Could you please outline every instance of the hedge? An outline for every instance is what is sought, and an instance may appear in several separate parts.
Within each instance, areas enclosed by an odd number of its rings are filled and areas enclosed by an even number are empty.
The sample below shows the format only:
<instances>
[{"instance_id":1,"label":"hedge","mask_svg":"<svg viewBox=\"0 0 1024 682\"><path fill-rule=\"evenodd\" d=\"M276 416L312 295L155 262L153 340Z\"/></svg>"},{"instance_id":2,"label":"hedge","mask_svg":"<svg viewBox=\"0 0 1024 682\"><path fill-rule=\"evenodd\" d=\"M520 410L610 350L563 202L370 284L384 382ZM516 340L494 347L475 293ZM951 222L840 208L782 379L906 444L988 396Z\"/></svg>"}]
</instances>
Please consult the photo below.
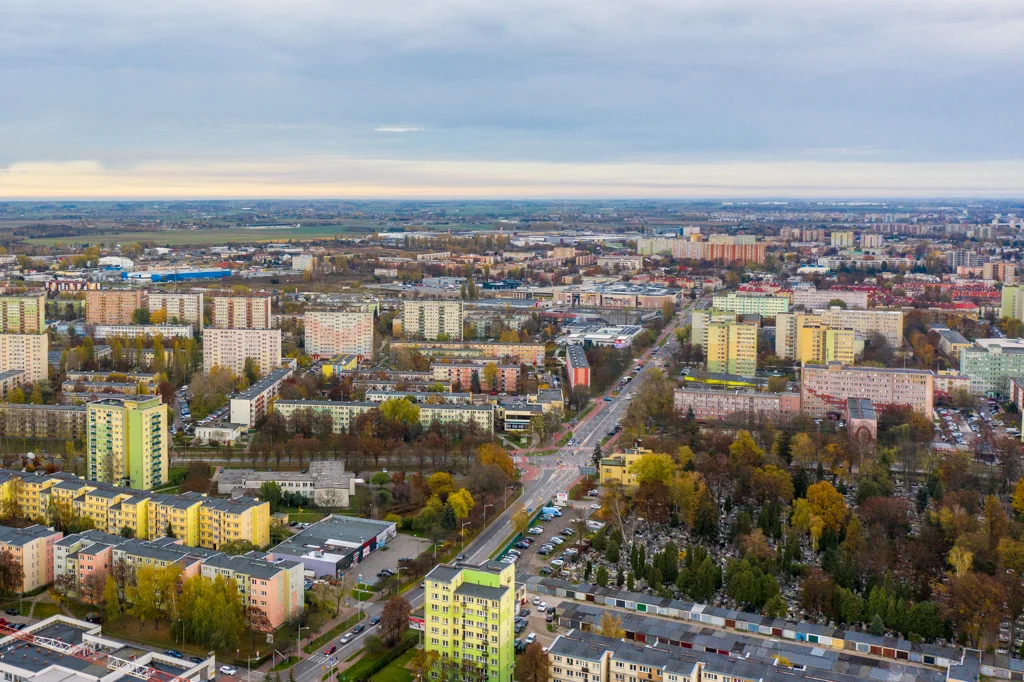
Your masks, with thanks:
<instances>
[{"instance_id":1,"label":"hedge","mask_svg":"<svg viewBox=\"0 0 1024 682\"><path fill-rule=\"evenodd\" d=\"M413 637L406 636L403 641L375 661L358 671L355 677L349 678L345 676L345 671L337 673L339 682L366 682L372 677L409 650L416 646L418 639L418 635Z\"/></svg>"}]
</instances>

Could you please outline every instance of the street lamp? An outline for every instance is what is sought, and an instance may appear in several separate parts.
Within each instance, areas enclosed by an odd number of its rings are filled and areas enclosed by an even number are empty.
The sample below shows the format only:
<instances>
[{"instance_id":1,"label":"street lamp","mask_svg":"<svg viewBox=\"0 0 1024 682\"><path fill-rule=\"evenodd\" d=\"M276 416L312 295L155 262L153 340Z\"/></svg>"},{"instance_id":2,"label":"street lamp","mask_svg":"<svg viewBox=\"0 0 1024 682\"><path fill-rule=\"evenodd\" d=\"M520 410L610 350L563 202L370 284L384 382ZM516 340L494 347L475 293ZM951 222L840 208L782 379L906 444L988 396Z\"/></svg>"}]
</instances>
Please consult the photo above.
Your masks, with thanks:
<instances>
[{"instance_id":1,"label":"street lamp","mask_svg":"<svg viewBox=\"0 0 1024 682\"><path fill-rule=\"evenodd\" d=\"M485 522L487 518L487 508L495 505L493 503L489 503L484 505L483 510L483 518Z\"/></svg>"},{"instance_id":2,"label":"street lamp","mask_svg":"<svg viewBox=\"0 0 1024 682\"><path fill-rule=\"evenodd\" d=\"M437 558L437 546L445 544L442 542L437 542L435 541L433 545L433 550L435 561Z\"/></svg>"},{"instance_id":3,"label":"street lamp","mask_svg":"<svg viewBox=\"0 0 1024 682\"><path fill-rule=\"evenodd\" d=\"M515 490L515 486L506 486L504 492L504 508L507 509L507 494L509 490Z\"/></svg>"},{"instance_id":4,"label":"street lamp","mask_svg":"<svg viewBox=\"0 0 1024 682\"><path fill-rule=\"evenodd\" d=\"M296 654L297 659L301 658L300 650L301 651L300 645L301 639L301 634L302 630L307 629L311 629L307 626L300 626L297 631Z\"/></svg>"},{"instance_id":5,"label":"street lamp","mask_svg":"<svg viewBox=\"0 0 1024 682\"><path fill-rule=\"evenodd\" d=\"M259 651L257 651L255 657L251 656L247 657L247 682L251 682L251 660L259 660Z\"/></svg>"},{"instance_id":6,"label":"street lamp","mask_svg":"<svg viewBox=\"0 0 1024 682\"><path fill-rule=\"evenodd\" d=\"M465 539L464 530L466 525L470 525L470 521L462 522L461 526L460 533L462 541L462 549L464 552L465 546Z\"/></svg>"}]
</instances>

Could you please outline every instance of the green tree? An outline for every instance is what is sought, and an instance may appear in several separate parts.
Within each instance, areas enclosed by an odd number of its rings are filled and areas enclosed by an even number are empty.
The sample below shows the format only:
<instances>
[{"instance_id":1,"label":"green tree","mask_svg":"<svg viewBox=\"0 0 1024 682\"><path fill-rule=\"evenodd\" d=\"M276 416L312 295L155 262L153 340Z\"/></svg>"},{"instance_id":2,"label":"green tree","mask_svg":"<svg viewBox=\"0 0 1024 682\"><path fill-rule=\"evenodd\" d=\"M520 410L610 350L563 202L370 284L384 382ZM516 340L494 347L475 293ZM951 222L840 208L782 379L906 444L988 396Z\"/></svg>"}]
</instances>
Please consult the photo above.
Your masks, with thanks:
<instances>
[{"instance_id":1,"label":"green tree","mask_svg":"<svg viewBox=\"0 0 1024 682\"><path fill-rule=\"evenodd\" d=\"M134 310L132 317L133 324L138 325L148 325L150 322L150 313L148 309L140 307Z\"/></svg>"},{"instance_id":2,"label":"green tree","mask_svg":"<svg viewBox=\"0 0 1024 682\"><path fill-rule=\"evenodd\" d=\"M260 379L261 375L260 368L255 358L249 357L245 359L243 373L250 385L254 384Z\"/></svg>"},{"instance_id":3,"label":"green tree","mask_svg":"<svg viewBox=\"0 0 1024 682\"><path fill-rule=\"evenodd\" d=\"M470 391L474 394L478 394L482 392L479 374L476 370L473 370L471 374L471 380Z\"/></svg>"},{"instance_id":4,"label":"green tree","mask_svg":"<svg viewBox=\"0 0 1024 682\"><path fill-rule=\"evenodd\" d=\"M14 387L7 395L7 402L13 404L24 404L26 399L23 390L19 387Z\"/></svg>"},{"instance_id":5,"label":"green tree","mask_svg":"<svg viewBox=\"0 0 1024 682\"><path fill-rule=\"evenodd\" d=\"M598 567L596 575L596 583L602 587L606 587L608 583L609 578L607 568L603 565Z\"/></svg>"},{"instance_id":6,"label":"green tree","mask_svg":"<svg viewBox=\"0 0 1024 682\"><path fill-rule=\"evenodd\" d=\"M270 504L272 514L281 508L283 499L283 491L279 483L275 481L266 481L259 487L259 498L266 501Z\"/></svg>"},{"instance_id":7,"label":"green tree","mask_svg":"<svg viewBox=\"0 0 1024 682\"><path fill-rule=\"evenodd\" d=\"M108 623L115 624L121 621L122 614L118 588L116 582L113 577L108 574L106 578L104 589L104 598L106 605L106 619Z\"/></svg>"},{"instance_id":8,"label":"green tree","mask_svg":"<svg viewBox=\"0 0 1024 682\"><path fill-rule=\"evenodd\" d=\"M385 401L380 404L380 411L383 417L390 421L411 425L420 423L420 408L405 398L394 398Z\"/></svg>"},{"instance_id":9,"label":"green tree","mask_svg":"<svg viewBox=\"0 0 1024 682\"><path fill-rule=\"evenodd\" d=\"M457 514L451 504L445 504L442 509L442 517L441 519L442 527L449 531L454 531L458 526Z\"/></svg>"}]
</instances>

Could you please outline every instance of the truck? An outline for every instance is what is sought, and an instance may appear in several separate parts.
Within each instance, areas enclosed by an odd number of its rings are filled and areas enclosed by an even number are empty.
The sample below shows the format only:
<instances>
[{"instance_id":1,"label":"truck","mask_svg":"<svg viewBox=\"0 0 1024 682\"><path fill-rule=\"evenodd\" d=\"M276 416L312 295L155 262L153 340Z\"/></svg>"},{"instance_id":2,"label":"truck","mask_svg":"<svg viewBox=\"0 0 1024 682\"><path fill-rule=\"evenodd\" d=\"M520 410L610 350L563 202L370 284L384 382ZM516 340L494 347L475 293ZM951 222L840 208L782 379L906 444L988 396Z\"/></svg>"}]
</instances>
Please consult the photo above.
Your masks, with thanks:
<instances>
[{"instance_id":1,"label":"truck","mask_svg":"<svg viewBox=\"0 0 1024 682\"><path fill-rule=\"evenodd\" d=\"M547 506L540 509L542 515L546 515L558 517L562 516L560 509L555 506Z\"/></svg>"}]
</instances>

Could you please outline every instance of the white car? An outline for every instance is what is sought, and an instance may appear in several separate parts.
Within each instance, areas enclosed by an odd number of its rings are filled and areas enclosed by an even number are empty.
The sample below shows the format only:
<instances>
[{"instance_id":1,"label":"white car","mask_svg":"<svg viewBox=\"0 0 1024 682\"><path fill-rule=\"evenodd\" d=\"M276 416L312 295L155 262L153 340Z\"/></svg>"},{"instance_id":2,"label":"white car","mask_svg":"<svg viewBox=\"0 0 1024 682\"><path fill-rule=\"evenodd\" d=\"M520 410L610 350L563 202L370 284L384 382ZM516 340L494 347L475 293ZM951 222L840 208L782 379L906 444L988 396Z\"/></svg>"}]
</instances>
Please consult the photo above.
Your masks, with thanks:
<instances>
[{"instance_id":1,"label":"white car","mask_svg":"<svg viewBox=\"0 0 1024 682\"><path fill-rule=\"evenodd\" d=\"M593 510L598 510L602 507L599 504L595 503L593 504L591 504L590 507Z\"/></svg>"},{"instance_id":2,"label":"white car","mask_svg":"<svg viewBox=\"0 0 1024 682\"><path fill-rule=\"evenodd\" d=\"M536 535L540 534L544 532L543 528L539 526L532 526L528 531L528 533L532 535Z\"/></svg>"},{"instance_id":3,"label":"white car","mask_svg":"<svg viewBox=\"0 0 1024 682\"><path fill-rule=\"evenodd\" d=\"M561 567L565 564L563 559L556 559L551 562L552 567L553 566L557 567Z\"/></svg>"},{"instance_id":4,"label":"white car","mask_svg":"<svg viewBox=\"0 0 1024 682\"><path fill-rule=\"evenodd\" d=\"M353 636L352 633L347 633L341 637L339 641L342 645L346 644L351 640Z\"/></svg>"},{"instance_id":5,"label":"white car","mask_svg":"<svg viewBox=\"0 0 1024 682\"><path fill-rule=\"evenodd\" d=\"M539 611L544 613L547 609L547 604L545 601L541 601L539 605L538 606Z\"/></svg>"},{"instance_id":6,"label":"white car","mask_svg":"<svg viewBox=\"0 0 1024 682\"><path fill-rule=\"evenodd\" d=\"M534 606L536 606L540 604L540 599L539 597L535 597L532 602Z\"/></svg>"},{"instance_id":7,"label":"white car","mask_svg":"<svg viewBox=\"0 0 1024 682\"><path fill-rule=\"evenodd\" d=\"M564 539L558 536L555 536L551 538L550 542L556 544L556 545L560 545L564 543Z\"/></svg>"},{"instance_id":8,"label":"white car","mask_svg":"<svg viewBox=\"0 0 1024 682\"><path fill-rule=\"evenodd\" d=\"M233 676L237 674L237 669L233 667L226 665L222 665L219 669L220 673L225 674L223 675Z\"/></svg>"},{"instance_id":9,"label":"white car","mask_svg":"<svg viewBox=\"0 0 1024 682\"><path fill-rule=\"evenodd\" d=\"M524 640L527 645L531 644L535 641L537 637L536 633L532 632L527 635L527 636L525 640Z\"/></svg>"}]
</instances>

